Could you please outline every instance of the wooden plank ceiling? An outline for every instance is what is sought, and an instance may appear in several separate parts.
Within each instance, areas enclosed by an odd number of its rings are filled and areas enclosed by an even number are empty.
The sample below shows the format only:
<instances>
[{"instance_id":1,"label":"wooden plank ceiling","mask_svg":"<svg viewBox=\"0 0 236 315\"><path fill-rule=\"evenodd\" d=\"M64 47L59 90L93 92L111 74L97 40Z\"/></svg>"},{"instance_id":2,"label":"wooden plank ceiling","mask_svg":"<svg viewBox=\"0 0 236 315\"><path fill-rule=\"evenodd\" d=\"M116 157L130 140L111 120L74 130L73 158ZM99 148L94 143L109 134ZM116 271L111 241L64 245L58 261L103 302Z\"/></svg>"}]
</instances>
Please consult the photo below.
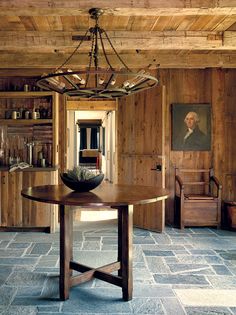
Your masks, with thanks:
<instances>
[{"instance_id":1,"label":"wooden plank ceiling","mask_svg":"<svg viewBox=\"0 0 236 315\"><path fill-rule=\"evenodd\" d=\"M23 75L37 75L42 73L43 69L47 71L60 65L77 46L78 42L72 40L72 35L83 35L88 28L94 25L94 21L89 18L88 10L93 7L99 7L105 10L100 19L100 26L106 30L112 42L129 67L138 68L148 67L175 68L236 67L236 0L149 0L131 1L133 0L111 1L104 0L90 1L69 0L65 1L57 0L53 1L43 0L39 1L33 0L0 0L0 75L20 75L24 67ZM68 67L79 69L87 65L87 58L90 42L84 42L80 50L80 54L74 56Z\"/></svg>"}]
</instances>

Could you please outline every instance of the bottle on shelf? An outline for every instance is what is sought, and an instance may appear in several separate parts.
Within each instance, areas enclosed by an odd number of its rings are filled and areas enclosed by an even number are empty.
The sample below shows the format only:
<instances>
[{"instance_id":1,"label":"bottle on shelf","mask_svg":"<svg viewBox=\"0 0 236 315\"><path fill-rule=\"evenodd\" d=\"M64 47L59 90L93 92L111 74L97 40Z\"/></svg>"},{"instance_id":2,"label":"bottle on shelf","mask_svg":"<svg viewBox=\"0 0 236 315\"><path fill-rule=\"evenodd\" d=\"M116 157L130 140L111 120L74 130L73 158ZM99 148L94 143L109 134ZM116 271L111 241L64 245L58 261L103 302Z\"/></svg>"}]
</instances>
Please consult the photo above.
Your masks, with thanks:
<instances>
[{"instance_id":1,"label":"bottle on shelf","mask_svg":"<svg viewBox=\"0 0 236 315\"><path fill-rule=\"evenodd\" d=\"M36 118L38 119L42 118L40 116L40 112L39 108L36 108L35 110L36 114Z\"/></svg>"},{"instance_id":2,"label":"bottle on shelf","mask_svg":"<svg viewBox=\"0 0 236 315\"><path fill-rule=\"evenodd\" d=\"M35 145L33 141L29 142L25 143L25 144L27 148L27 162L29 165L33 165L33 149L34 145Z\"/></svg>"},{"instance_id":3,"label":"bottle on shelf","mask_svg":"<svg viewBox=\"0 0 236 315\"><path fill-rule=\"evenodd\" d=\"M4 129L2 128L0 128L0 165L4 165L5 154L5 150L4 135Z\"/></svg>"},{"instance_id":4,"label":"bottle on shelf","mask_svg":"<svg viewBox=\"0 0 236 315\"><path fill-rule=\"evenodd\" d=\"M43 119L47 119L48 112L46 108L42 106L40 106L39 110L40 114L40 118Z\"/></svg>"},{"instance_id":5,"label":"bottle on shelf","mask_svg":"<svg viewBox=\"0 0 236 315\"><path fill-rule=\"evenodd\" d=\"M52 144L48 143L47 146L47 160L48 166L52 166Z\"/></svg>"},{"instance_id":6,"label":"bottle on shelf","mask_svg":"<svg viewBox=\"0 0 236 315\"><path fill-rule=\"evenodd\" d=\"M0 150L0 165L4 165L5 154L4 149L4 147L1 143Z\"/></svg>"}]
</instances>

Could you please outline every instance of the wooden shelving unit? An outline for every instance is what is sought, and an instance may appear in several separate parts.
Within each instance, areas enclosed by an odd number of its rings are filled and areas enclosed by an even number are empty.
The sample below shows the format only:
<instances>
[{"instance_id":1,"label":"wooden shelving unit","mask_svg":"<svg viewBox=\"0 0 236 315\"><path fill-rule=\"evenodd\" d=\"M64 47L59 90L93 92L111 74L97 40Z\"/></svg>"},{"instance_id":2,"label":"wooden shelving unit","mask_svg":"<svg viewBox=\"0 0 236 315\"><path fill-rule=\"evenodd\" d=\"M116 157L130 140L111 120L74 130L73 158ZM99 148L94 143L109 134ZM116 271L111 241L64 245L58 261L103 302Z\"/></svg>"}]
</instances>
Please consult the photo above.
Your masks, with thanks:
<instances>
[{"instance_id":1,"label":"wooden shelving unit","mask_svg":"<svg viewBox=\"0 0 236 315\"><path fill-rule=\"evenodd\" d=\"M27 187L57 183L58 177L58 97L56 93L50 92L40 92L0 92L0 149L4 148L4 153L8 154L17 150L17 154L21 156L21 160L27 162L24 158L26 155L22 144L25 139L31 139L35 142L33 163L33 167L31 168L9 172L8 158L1 160L0 171L0 230L14 231L19 230L29 230L36 231L41 230L50 231L54 231L57 223L57 208L55 205L43 204L39 204L21 197L21 190ZM28 119L5 119L6 111L16 110L20 107L31 112L42 105L50 110L51 118ZM40 167L37 163L37 150L41 150L47 146L51 149L46 158L48 159L46 167Z\"/></svg>"}]
</instances>

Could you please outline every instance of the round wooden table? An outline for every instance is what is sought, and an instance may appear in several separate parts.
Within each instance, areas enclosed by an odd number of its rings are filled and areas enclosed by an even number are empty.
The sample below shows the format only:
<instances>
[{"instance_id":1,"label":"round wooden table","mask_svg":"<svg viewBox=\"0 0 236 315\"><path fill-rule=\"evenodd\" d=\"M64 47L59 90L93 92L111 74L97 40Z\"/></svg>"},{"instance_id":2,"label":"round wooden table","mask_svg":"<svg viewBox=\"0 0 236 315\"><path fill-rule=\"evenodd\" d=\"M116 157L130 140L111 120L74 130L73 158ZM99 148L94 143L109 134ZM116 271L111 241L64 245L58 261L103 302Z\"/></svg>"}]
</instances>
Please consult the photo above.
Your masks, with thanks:
<instances>
[{"instance_id":1,"label":"round wooden table","mask_svg":"<svg viewBox=\"0 0 236 315\"><path fill-rule=\"evenodd\" d=\"M133 284L132 269L132 249L133 219L133 205L151 203L166 199L169 196L167 190L159 188L146 186L124 185L119 185L103 183L91 192L82 192L84 193L75 192L63 185L50 185L30 187L21 191L23 197L36 201L55 204L59 204L60 230L60 266L59 287L60 299L65 300L69 298L69 289L73 286L90 280L94 277L113 284L122 287L123 299L127 301L132 299ZM118 258L116 262L97 268L89 267L73 261L73 222L72 209L65 206L77 206L94 207L109 206L118 210ZM72 276L72 269L82 273L76 276ZM111 272L118 270L118 275L112 275Z\"/></svg>"}]
</instances>

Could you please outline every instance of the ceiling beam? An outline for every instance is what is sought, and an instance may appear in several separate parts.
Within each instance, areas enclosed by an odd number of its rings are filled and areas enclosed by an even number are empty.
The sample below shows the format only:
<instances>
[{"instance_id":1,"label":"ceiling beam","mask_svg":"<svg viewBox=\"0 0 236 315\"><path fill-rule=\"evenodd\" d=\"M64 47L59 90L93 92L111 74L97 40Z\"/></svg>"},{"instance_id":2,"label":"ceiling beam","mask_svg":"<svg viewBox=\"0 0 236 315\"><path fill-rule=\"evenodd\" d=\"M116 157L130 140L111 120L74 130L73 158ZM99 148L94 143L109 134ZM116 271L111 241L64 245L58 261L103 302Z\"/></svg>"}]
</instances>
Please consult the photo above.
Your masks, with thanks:
<instances>
[{"instance_id":1,"label":"ceiling beam","mask_svg":"<svg viewBox=\"0 0 236 315\"><path fill-rule=\"evenodd\" d=\"M99 100L75 100L73 97L73 100L70 100L70 98L68 98L66 104L66 109L69 110L81 110L85 111L89 110L96 111L113 111L113 110L117 111L117 104L116 100L103 100L102 102Z\"/></svg>"},{"instance_id":2,"label":"ceiling beam","mask_svg":"<svg viewBox=\"0 0 236 315\"><path fill-rule=\"evenodd\" d=\"M169 31L161 32L157 31L149 32L123 31L109 31L108 34L117 51L132 50L141 50L144 48L150 50L167 50L165 49L174 50L236 50L236 31L225 31L225 33L204 31ZM14 52L19 51L23 52L27 51L36 52L40 51L41 53L54 51L58 53L63 52L67 49L72 51L79 43L76 41L72 41L72 35L78 35L78 32L26 32L2 31L0 34L0 51ZM89 51L91 45L90 41L86 41L80 46L80 51ZM110 47L104 42L107 49Z\"/></svg>"},{"instance_id":3,"label":"ceiling beam","mask_svg":"<svg viewBox=\"0 0 236 315\"><path fill-rule=\"evenodd\" d=\"M137 54L122 54L121 56L126 62L129 67L138 69L143 68L148 68L152 69L160 67L161 68L204 68L211 67L236 68L236 53L209 53L211 54L189 52L185 54L177 52L163 51L152 51L150 52L144 52ZM53 54L43 54L39 56L31 53L21 54L16 58L14 54L4 54L0 54L0 76L38 76L42 74L51 72L61 64L66 59L59 58ZM74 59L76 60L68 66L76 69L85 67L88 65L86 55L80 55L80 57ZM116 66L115 61L112 65Z\"/></svg>"},{"instance_id":4,"label":"ceiling beam","mask_svg":"<svg viewBox=\"0 0 236 315\"><path fill-rule=\"evenodd\" d=\"M223 16L221 15L231 16L236 14L236 7L220 7L212 8L206 7L198 8L175 8L154 8L150 9L144 8L141 9L137 8L129 8L127 11L127 8L118 8L112 9L108 8L104 8L104 15L117 16L148 16L181 16L185 15L187 16L196 15L194 16L206 15ZM88 16L88 11L90 7L85 9L71 8L64 9L60 8L35 8L2 8L0 1L0 6L4 11L0 10L0 17L1 16L59 16Z\"/></svg>"},{"instance_id":5,"label":"ceiling beam","mask_svg":"<svg viewBox=\"0 0 236 315\"><path fill-rule=\"evenodd\" d=\"M49 1L47 0L0 0L0 15L34 16L45 15L67 15L67 16L71 15L88 14L88 9L95 7L103 8L106 14L130 16L131 15L148 15L146 16L155 15L178 15L187 14L191 15L208 14L221 15L236 14L236 0L157 0L141 0L137 1L125 0L121 0L116 3L115 1L99 0L94 1L88 0L66 0L68 1L60 0Z\"/></svg>"}]
</instances>

